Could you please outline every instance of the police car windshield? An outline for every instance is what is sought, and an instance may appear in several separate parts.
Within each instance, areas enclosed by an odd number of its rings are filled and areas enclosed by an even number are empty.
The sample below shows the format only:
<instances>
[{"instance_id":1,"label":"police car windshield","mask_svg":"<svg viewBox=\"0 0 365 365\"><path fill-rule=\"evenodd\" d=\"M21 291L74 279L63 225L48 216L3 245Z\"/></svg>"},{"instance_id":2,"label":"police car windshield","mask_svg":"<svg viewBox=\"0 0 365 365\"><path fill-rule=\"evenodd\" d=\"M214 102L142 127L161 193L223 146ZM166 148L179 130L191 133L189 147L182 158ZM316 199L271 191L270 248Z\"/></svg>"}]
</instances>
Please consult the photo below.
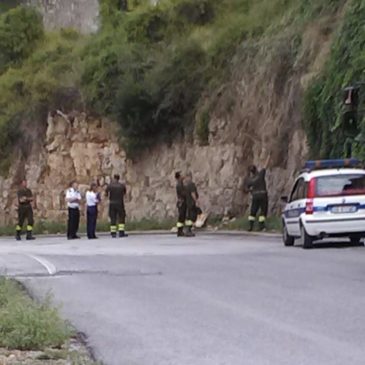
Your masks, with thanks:
<instances>
[{"instance_id":1,"label":"police car windshield","mask_svg":"<svg viewBox=\"0 0 365 365\"><path fill-rule=\"evenodd\" d=\"M316 179L316 197L326 197L348 195L356 195L365 194L365 174L352 174L350 175L338 175L318 177Z\"/></svg>"}]
</instances>

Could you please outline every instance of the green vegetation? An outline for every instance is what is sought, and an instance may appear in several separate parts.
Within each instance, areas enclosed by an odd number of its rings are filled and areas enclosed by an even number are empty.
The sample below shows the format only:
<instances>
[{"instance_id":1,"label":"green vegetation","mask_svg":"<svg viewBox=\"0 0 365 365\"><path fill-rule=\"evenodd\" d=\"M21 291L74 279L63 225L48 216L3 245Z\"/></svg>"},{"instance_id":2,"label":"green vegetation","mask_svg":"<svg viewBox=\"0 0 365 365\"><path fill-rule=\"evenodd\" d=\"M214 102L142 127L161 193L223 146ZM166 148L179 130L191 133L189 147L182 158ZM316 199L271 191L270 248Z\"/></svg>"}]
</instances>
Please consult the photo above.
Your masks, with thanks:
<instances>
[{"instance_id":1,"label":"green vegetation","mask_svg":"<svg viewBox=\"0 0 365 365\"><path fill-rule=\"evenodd\" d=\"M21 4L21 0L1 0L0 5L0 14L5 12Z\"/></svg>"},{"instance_id":2,"label":"green vegetation","mask_svg":"<svg viewBox=\"0 0 365 365\"><path fill-rule=\"evenodd\" d=\"M345 87L350 85L356 82L365 80L365 3L361 0L352 0L349 6L341 28L333 45L331 55L320 77L315 80L306 93L305 102L305 126L307 133L312 155L318 157L339 157L344 155L344 144L346 137L345 132L343 128L339 128L334 131L334 127L341 124L342 115L343 111L342 106L342 97L341 90ZM364 142L361 146L355 146L358 157L365 158ZM359 129L363 134L365 130L365 117L360 123Z\"/></svg>"},{"instance_id":3,"label":"green vegetation","mask_svg":"<svg viewBox=\"0 0 365 365\"><path fill-rule=\"evenodd\" d=\"M175 220L171 219L160 220L148 219L143 219L139 221L128 221L126 227L128 231L146 231L165 230L169 230L176 225ZM37 221L34 227L34 235L45 234L58 234L65 235L66 229L66 222L59 222L43 221ZM12 226L7 226L5 227L0 227L0 236L13 236L15 233L15 228ZM110 232L110 223L106 221L99 221L97 225L97 232ZM86 224L81 224L79 232L81 233L86 232Z\"/></svg>"},{"instance_id":4,"label":"green vegetation","mask_svg":"<svg viewBox=\"0 0 365 365\"><path fill-rule=\"evenodd\" d=\"M196 129L195 131L200 143L203 145L205 145L209 143L209 125L210 117L209 110L205 109L199 113L197 114Z\"/></svg>"},{"instance_id":5,"label":"green vegetation","mask_svg":"<svg viewBox=\"0 0 365 365\"><path fill-rule=\"evenodd\" d=\"M39 14L34 10L18 7L0 15L0 47L5 50L0 59L0 171L6 170L10 161L7 157L19 138L24 138L23 129L31 123L43 123L47 112L59 109L86 108L90 111L114 119L119 123L122 135L121 141L132 157L144 148L160 142L169 142L178 137L195 133L202 144L209 144L209 120L215 105L214 98L217 90L232 79L232 68L239 57L239 67L248 67L252 62L261 64L269 69L270 55L274 55L284 63L280 72L285 76L297 63L304 29L315 20L332 16L346 1L338 0L163 0L155 7L148 1L140 0L128 1L128 12L121 9L119 0L101 0L101 29L97 34L85 37L70 30L64 30L57 33L44 33ZM338 34L331 57L323 74L310 87L306 97L306 125L313 154L337 155L342 135L330 135L331 126L339 118L339 109L336 105L336 94L343 85L352 80L362 77L364 68L364 32L360 31L363 27L364 5L362 0L348 0L348 10L342 27ZM225 111L229 114L233 105L231 100ZM9 9L9 1L2 9Z\"/></svg>"},{"instance_id":6,"label":"green vegetation","mask_svg":"<svg viewBox=\"0 0 365 365\"><path fill-rule=\"evenodd\" d=\"M176 225L176 221L173 219L158 220L152 219L143 219L139 221L128 221L126 225L127 232L144 231L169 231ZM216 227L220 227L221 229L236 230L248 230L248 220L246 216L242 217L239 217L235 220L226 224L222 224L222 217L209 217L207 224ZM65 235L66 229L66 224L64 223L43 221L35 223L34 232L36 234L56 234ZM270 216L267 221L267 227L268 231L275 231L277 232L281 230L281 218L277 216ZM110 232L110 223L106 221L99 221L97 225L97 232ZM0 227L0 236L10 236L14 235L14 227ZM81 224L79 232L82 234L86 231L86 225Z\"/></svg>"},{"instance_id":7,"label":"green vegetation","mask_svg":"<svg viewBox=\"0 0 365 365\"><path fill-rule=\"evenodd\" d=\"M25 137L21 130L28 127L31 122L31 127L36 128L42 124L48 111L58 107L65 109L74 106L79 92L75 75L79 72L78 59L78 47L79 35L73 31L62 31L56 34L44 34L41 17L33 8L18 7L0 16L0 48L5 51L0 54L0 155L8 156L19 137L23 143L19 143L19 148L26 149L28 144L23 141ZM6 171L10 163L10 159L0 158L0 171Z\"/></svg>"},{"instance_id":8,"label":"green vegetation","mask_svg":"<svg viewBox=\"0 0 365 365\"><path fill-rule=\"evenodd\" d=\"M23 350L42 350L48 347L60 347L69 339L72 334L70 327L60 318L56 310L50 306L49 301L39 304L32 301L27 295L19 284L12 280L0 277L0 347Z\"/></svg>"}]
</instances>

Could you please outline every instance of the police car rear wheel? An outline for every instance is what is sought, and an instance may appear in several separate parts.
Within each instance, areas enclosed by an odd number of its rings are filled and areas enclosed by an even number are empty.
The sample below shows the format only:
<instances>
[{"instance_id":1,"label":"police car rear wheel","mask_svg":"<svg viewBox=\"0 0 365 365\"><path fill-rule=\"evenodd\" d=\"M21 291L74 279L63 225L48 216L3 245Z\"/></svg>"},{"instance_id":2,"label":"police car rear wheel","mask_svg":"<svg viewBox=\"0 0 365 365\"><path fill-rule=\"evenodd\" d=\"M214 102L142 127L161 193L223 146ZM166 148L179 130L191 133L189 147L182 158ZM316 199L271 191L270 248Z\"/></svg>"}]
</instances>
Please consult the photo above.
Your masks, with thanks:
<instances>
[{"instance_id":1,"label":"police car rear wheel","mask_svg":"<svg viewBox=\"0 0 365 365\"><path fill-rule=\"evenodd\" d=\"M313 242L314 238L307 233L302 223L301 225L301 238L302 244L304 249L311 249L313 246Z\"/></svg>"},{"instance_id":2,"label":"police car rear wheel","mask_svg":"<svg viewBox=\"0 0 365 365\"><path fill-rule=\"evenodd\" d=\"M352 235L354 236L350 236L350 240L352 245L360 245L361 243L361 238L360 236Z\"/></svg>"},{"instance_id":3,"label":"police car rear wheel","mask_svg":"<svg viewBox=\"0 0 365 365\"><path fill-rule=\"evenodd\" d=\"M287 227L286 226L284 222L283 225L283 241L285 246L293 246L295 241L294 237L290 236L288 233Z\"/></svg>"}]
</instances>

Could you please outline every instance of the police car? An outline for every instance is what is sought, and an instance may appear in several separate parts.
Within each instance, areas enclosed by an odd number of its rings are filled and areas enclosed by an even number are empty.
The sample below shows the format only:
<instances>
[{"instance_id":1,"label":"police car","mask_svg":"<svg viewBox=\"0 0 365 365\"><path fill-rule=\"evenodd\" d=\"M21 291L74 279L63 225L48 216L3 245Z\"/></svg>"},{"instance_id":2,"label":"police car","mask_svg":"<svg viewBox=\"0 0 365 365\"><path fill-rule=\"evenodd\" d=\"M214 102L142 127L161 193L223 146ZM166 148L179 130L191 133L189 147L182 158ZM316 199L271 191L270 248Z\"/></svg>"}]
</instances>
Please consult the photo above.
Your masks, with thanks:
<instances>
[{"instance_id":1,"label":"police car","mask_svg":"<svg viewBox=\"0 0 365 365\"><path fill-rule=\"evenodd\" d=\"M354 159L347 160L333 160L307 161L305 167L296 180L291 193L289 197L282 197L286 204L282 214L283 228L283 239L285 246L293 246L296 239L300 239L304 248L311 248L314 241L329 237L348 237L353 244L358 244L365 235L365 171L358 160Z\"/></svg>"}]
</instances>

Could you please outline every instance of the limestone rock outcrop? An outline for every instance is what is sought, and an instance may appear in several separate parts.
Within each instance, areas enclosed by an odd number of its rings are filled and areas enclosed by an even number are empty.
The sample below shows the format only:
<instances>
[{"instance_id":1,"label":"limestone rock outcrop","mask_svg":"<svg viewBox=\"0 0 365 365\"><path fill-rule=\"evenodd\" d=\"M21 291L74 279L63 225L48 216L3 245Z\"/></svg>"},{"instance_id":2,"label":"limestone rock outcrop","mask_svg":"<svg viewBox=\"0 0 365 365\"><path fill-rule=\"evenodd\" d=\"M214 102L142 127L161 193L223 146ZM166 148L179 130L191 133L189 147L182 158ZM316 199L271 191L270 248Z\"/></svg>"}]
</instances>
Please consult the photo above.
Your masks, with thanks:
<instances>
[{"instance_id":1,"label":"limestone rock outcrop","mask_svg":"<svg viewBox=\"0 0 365 365\"><path fill-rule=\"evenodd\" d=\"M177 142L171 146L161 145L145 153L134 161L128 159L118 140L119 133L115 124L105 119L94 118L84 113L79 113L70 117L61 113L48 117L46 132L34 140L26 159L18 157L13 164L8 178L0 178L0 225L13 224L16 216L16 193L17 185L22 177L26 177L35 195L35 212L37 219L46 219L50 221L66 220L65 191L71 181L75 179L79 182L81 191L85 192L91 182L97 181L102 192L114 173L119 173L127 185L126 207L129 219L138 220L145 218L162 219L175 217L176 213L176 205L174 172L178 170L185 171L192 171L201 196L200 204L203 209L215 215L222 215L228 212L235 214L243 213L247 209L249 197L243 193L242 186L249 160L247 148L244 144L226 141L218 138L212 140L209 146L201 146L197 143ZM293 157L285 165L268 169L268 183L270 187L271 211L277 212L280 208L277 203L280 195L288 189L297 163L295 160L303 156L303 135L297 130L288 147ZM267 148L260 145L251 153L258 157L254 162L260 163L264 157L263 151ZM217 119L211 122L211 128L225 128L225 121ZM102 219L107 219L107 205L105 200L101 205L100 212Z\"/></svg>"}]
</instances>

